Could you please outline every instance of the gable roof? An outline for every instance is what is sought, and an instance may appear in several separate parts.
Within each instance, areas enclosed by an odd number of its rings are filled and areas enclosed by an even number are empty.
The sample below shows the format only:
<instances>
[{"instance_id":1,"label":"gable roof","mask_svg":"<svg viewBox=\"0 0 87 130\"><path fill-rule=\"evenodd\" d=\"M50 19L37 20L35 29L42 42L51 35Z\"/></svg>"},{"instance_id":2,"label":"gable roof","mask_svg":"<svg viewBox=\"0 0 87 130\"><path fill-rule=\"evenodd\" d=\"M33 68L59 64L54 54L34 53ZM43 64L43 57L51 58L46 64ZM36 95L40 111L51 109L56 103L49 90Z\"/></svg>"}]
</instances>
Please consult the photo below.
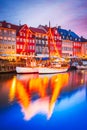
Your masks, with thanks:
<instances>
[{"instance_id":1,"label":"gable roof","mask_svg":"<svg viewBox=\"0 0 87 130\"><path fill-rule=\"evenodd\" d=\"M75 33L73 31L64 29L58 28L58 30L57 30L61 36L62 38L62 39L66 40L68 38L70 40L74 41L78 41L80 38L80 42L81 41L80 37ZM63 38L63 36L64 36L64 37Z\"/></svg>"},{"instance_id":2,"label":"gable roof","mask_svg":"<svg viewBox=\"0 0 87 130\"><path fill-rule=\"evenodd\" d=\"M82 37L81 38L81 42L87 42L87 39L86 39Z\"/></svg>"},{"instance_id":3,"label":"gable roof","mask_svg":"<svg viewBox=\"0 0 87 130\"><path fill-rule=\"evenodd\" d=\"M32 32L37 33L46 34L46 32L42 29L31 27L29 28Z\"/></svg>"},{"instance_id":4,"label":"gable roof","mask_svg":"<svg viewBox=\"0 0 87 130\"><path fill-rule=\"evenodd\" d=\"M16 35L19 31L24 25L16 25L9 23L5 21L0 21L1 25L2 23L1 27L11 29L16 30Z\"/></svg>"}]
</instances>

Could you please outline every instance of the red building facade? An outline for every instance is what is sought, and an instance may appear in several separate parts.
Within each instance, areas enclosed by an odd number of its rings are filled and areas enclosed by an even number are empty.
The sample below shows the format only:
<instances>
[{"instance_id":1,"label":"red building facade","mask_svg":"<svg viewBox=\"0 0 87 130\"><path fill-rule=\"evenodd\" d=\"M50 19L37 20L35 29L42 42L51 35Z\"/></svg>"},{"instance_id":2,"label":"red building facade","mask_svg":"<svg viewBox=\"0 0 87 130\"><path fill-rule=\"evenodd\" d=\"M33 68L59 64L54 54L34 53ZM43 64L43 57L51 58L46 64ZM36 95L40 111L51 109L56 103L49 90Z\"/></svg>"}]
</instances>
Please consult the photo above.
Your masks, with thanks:
<instances>
[{"instance_id":1,"label":"red building facade","mask_svg":"<svg viewBox=\"0 0 87 130\"><path fill-rule=\"evenodd\" d=\"M50 26L48 27L47 25L45 26L40 25L39 28L43 29L47 34L48 40L48 44L50 56L59 56L60 57L61 56L62 48L62 43L61 36L58 32L56 27L51 28Z\"/></svg>"},{"instance_id":2,"label":"red building facade","mask_svg":"<svg viewBox=\"0 0 87 130\"><path fill-rule=\"evenodd\" d=\"M50 48L52 48L50 50L53 55L56 55L60 57L61 55L62 49L61 51L62 47L62 43L60 34L57 32L57 28L55 27L53 28L51 28L51 35L52 33L51 38Z\"/></svg>"},{"instance_id":3,"label":"red building facade","mask_svg":"<svg viewBox=\"0 0 87 130\"><path fill-rule=\"evenodd\" d=\"M33 34L30 30L26 24L22 26L21 27L17 34L16 50L17 55L18 54L20 54L27 55L25 54L30 55L34 55L35 53L35 40Z\"/></svg>"},{"instance_id":4,"label":"red building facade","mask_svg":"<svg viewBox=\"0 0 87 130\"><path fill-rule=\"evenodd\" d=\"M76 39L73 43L73 56L81 56L82 54L81 50L82 46L82 44L80 39Z\"/></svg>"}]
</instances>

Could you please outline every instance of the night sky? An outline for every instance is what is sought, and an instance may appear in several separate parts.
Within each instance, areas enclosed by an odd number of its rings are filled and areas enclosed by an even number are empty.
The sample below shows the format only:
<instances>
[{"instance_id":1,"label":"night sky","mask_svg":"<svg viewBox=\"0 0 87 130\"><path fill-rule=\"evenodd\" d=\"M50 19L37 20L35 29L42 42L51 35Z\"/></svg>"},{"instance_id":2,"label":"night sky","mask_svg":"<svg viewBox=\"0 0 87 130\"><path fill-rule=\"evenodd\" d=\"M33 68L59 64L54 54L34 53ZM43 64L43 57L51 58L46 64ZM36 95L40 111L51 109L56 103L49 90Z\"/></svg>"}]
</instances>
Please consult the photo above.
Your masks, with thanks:
<instances>
[{"instance_id":1,"label":"night sky","mask_svg":"<svg viewBox=\"0 0 87 130\"><path fill-rule=\"evenodd\" d=\"M28 24L28 26L31 26L36 27L41 24L44 25L49 25L49 21L51 22L51 26L60 26L65 29L69 30L70 29L76 33L80 36L87 38L87 0L0 0L0 21L5 20L14 24L19 24L19 20L21 23L22 24Z\"/></svg>"}]
</instances>

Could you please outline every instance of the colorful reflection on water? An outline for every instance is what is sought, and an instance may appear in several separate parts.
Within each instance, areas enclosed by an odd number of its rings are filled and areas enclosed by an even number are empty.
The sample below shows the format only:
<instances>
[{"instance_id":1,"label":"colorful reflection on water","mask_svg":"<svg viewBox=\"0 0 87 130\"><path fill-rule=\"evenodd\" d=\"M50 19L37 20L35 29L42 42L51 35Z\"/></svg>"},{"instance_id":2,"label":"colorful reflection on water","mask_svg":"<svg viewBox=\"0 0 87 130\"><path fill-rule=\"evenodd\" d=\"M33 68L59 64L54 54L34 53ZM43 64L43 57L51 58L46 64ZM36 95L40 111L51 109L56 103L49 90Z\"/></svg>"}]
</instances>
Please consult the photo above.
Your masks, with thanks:
<instances>
[{"instance_id":1,"label":"colorful reflection on water","mask_svg":"<svg viewBox=\"0 0 87 130\"><path fill-rule=\"evenodd\" d=\"M1 76L3 77L1 81L0 82L0 123L1 121L0 129L10 129L8 130L15 129L19 129L19 128L24 130L27 129L31 129L29 130L36 129L40 130L43 129L65 129L69 130L77 128L76 129L81 128L79 129L87 128L86 122L87 118L86 110L87 108L86 99L87 93L86 95L87 85L87 72L85 71L72 71L74 72L62 73L64 74L48 75L42 75L34 74L28 75L30 74L24 75L14 75L8 78L8 74L6 80L5 77L7 75L0 75Z\"/></svg>"}]
</instances>

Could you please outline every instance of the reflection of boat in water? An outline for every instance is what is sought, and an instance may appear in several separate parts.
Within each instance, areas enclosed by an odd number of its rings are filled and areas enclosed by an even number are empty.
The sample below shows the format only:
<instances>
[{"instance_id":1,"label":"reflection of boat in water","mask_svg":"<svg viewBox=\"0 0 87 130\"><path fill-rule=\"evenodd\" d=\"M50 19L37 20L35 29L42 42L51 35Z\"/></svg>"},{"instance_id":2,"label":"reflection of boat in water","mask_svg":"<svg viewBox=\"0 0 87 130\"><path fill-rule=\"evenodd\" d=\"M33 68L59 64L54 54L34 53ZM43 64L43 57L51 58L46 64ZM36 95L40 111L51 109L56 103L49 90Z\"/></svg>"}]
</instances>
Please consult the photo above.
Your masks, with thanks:
<instances>
[{"instance_id":1,"label":"reflection of boat in water","mask_svg":"<svg viewBox=\"0 0 87 130\"><path fill-rule=\"evenodd\" d=\"M19 81L14 78L12 88L11 86L9 97L10 101L14 101L13 100L16 95L17 100L21 107L21 112L23 112L24 118L26 120L30 120L35 116L38 114L43 114L47 116L47 119L50 119L54 111L54 107L56 107L59 109L55 109L59 111L59 110L66 109L68 107L74 106L74 105L84 101L86 98L86 87L82 87L79 89L77 88L76 90L72 91L69 93L65 92L61 93L63 88L66 83L67 86L67 82L68 76L67 74L61 75L63 74L59 74L57 75L52 77L50 83L51 95L49 94L45 94L44 96L40 96L40 95L33 99L35 93L31 95L28 94L31 92L36 92L36 94L40 94L41 93L45 90L45 86L44 86L45 84L47 88L48 86L48 84L46 85L47 80L45 80L44 85L42 80L38 80L38 82L37 83L37 79L32 79L30 80L34 82L31 82L28 87L23 86L20 81ZM24 76L23 74L22 76ZM17 82L14 82L15 81Z\"/></svg>"},{"instance_id":2,"label":"reflection of boat in water","mask_svg":"<svg viewBox=\"0 0 87 130\"><path fill-rule=\"evenodd\" d=\"M53 74L58 73L66 72L68 69L69 68L62 68L62 67L57 69L57 68L41 67L32 68L30 67L16 67L16 72L19 73L23 74L24 73L33 73L46 74L50 74L55 73Z\"/></svg>"},{"instance_id":3,"label":"reflection of boat in water","mask_svg":"<svg viewBox=\"0 0 87 130\"><path fill-rule=\"evenodd\" d=\"M79 88L75 90L71 91L70 92L67 96L67 92L64 96L62 94L61 97L60 101L58 105L60 105L57 107L61 110L69 107L73 107L74 105L79 104L82 102L86 101L86 87L81 87L83 88Z\"/></svg>"},{"instance_id":4,"label":"reflection of boat in water","mask_svg":"<svg viewBox=\"0 0 87 130\"><path fill-rule=\"evenodd\" d=\"M43 97L45 98L40 98L34 101L30 102L29 106L26 108L22 107L22 111L24 114L24 118L25 120L29 120L37 114L39 113L43 113L45 115L46 113L47 119L51 119L50 118L52 115L55 104L55 103L52 104L51 109L49 109L50 107L49 108L50 102L49 104L50 100L50 97Z\"/></svg>"},{"instance_id":5,"label":"reflection of boat in water","mask_svg":"<svg viewBox=\"0 0 87 130\"><path fill-rule=\"evenodd\" d=\"M20 80L25 81L25 82L29 80L30 79L34 78L38 78L40 76L37 74L17 74L17 79Z\"/></svg>"}]
</instances>

